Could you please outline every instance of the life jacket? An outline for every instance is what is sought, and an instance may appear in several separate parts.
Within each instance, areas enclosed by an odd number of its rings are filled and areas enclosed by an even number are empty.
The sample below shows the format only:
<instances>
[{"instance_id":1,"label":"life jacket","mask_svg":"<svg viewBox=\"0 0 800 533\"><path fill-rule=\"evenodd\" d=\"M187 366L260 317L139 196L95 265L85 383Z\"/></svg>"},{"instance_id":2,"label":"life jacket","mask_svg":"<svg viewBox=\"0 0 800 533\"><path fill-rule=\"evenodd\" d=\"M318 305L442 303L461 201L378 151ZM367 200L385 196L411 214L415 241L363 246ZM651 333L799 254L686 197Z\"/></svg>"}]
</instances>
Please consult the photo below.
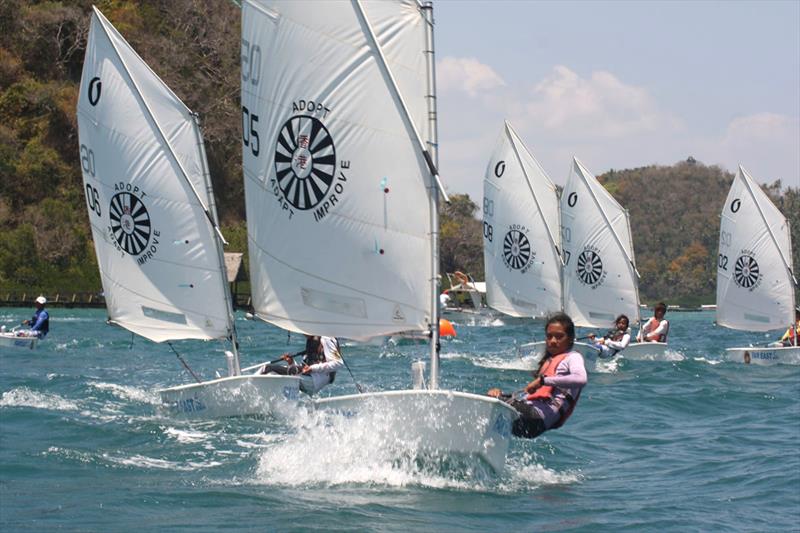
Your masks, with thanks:
<instances>
[{"instance_id":1,"label":"life jacket","mask_svg":"<svg viewBox=\"0 0 800 533\"><path fill-rule=\"evenodd\" d=\"M316 350L310 350L308 345L303 360L304 364L311 366L312 364L323 363L327 361L324 351L324 348L321 354ZM331 372L328 374L329 378L329 384L333 383L336 376L336 372ZM336 350L340 352L340 346L338 340L334 338ZM322 342L320 338L320 346L322 346Z\"/></svg>"},{"instance_id":2,"label":"life jacket","mask_svg":"<svg viewBox=\"0 0 800 533\"><path fill-rule=\"evenodd\" d=\"M653 318L649 319L645 326L645 335L648 334L658 328L660 322ZM667 343L667 336L669 332L669 321L665 320L667 327L665 332L659 335L659 337L656 342ZM643 335L643 341L647 342L646 341Z\"/></svg>"},{"instance_id":3,"label":"life jacket","mask_svg":"<svg viewBox=\"0 0 800 533\"><path fill-rule=\"evenodd\" d=\"M49 331L49 312L46 319L42 323L39 328L40 336L42 337L46 336ZM43 309L35 311L35 312L31 320L31 324L35 324L40 314L46 310Z\"/></svg>"},{"instance_id":4,"label":"life jacket","mask_svg":"<svg viewBox=\"0 0 800 533\"><path fill-rule=\"evenodd\" d=\"M609 330L604 336L606 339L614 341L619 341L623 338L625 334L630 334L630 328L625 329L627 330L623 330L617 329Z\"/></svg>"},{"instance_id":5,"label":"life jacket","mask_svg":"<svg viewBox=\"0 0 800 533\"><path fill-rule=\"evenodd\" d=\"M788 336L784 341L785 345L791 346L795 345L795 338L797 334L798 329L800 329L800 320L795 325L787 330Z\"/></svg>"},{"instance_id":6,"label":"life jacket","mask_svg":"<svg viewBox=\"0 0 800 533\"><path fill-rule=\"evenodd\" d=\"M559 407L559 419L550 429L555 429L561 427L566 421L572 413L580 395L580 391L574 399L570 394L564 392L565 402ZM543 365L539 373L540 377L546 377L555 376L558 365L567 357L568 353L564 353L551 357ZM527 396L526 400L551 401L555 399L556 387L549 385L543 385Z\"/></svg>"}]
</instances>

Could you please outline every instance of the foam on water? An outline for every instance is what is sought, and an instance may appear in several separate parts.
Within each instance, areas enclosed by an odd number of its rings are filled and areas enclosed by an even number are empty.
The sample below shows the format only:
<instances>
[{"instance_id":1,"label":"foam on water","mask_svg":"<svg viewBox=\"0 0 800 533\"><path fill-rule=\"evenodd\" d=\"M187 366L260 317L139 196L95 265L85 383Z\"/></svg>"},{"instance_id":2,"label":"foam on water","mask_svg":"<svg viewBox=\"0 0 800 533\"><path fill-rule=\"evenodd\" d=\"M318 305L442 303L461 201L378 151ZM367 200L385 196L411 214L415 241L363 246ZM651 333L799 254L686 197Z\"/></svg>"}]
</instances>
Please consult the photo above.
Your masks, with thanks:
<instances>
[{"instance_id":1,"label":"foam on water","mask_svg":"<svg viewBox=\"0 0 800 533\"><path fill-rule=\"evenodd\" d=\"M157 406L161 404L160 398L155 392L140 389L140 388L112 383L96 382L90 382L88 385L93 388L102 391L109 391L116 397L122 400L142 403Z\"/></svg>"},{"instance_id":2,"label":"foam on water","mask_svg":"<svg viewBox=\"0 0 800 533\"><path fill-rule=\"evenodd\" d=\"M56 394L38 392L26 387L19 387L3 393L0 399L0 407L29 407L37 409L63 411L76 411L80 409L80 405L76 402L62 397Z\"/></svg>"}]
</instances>

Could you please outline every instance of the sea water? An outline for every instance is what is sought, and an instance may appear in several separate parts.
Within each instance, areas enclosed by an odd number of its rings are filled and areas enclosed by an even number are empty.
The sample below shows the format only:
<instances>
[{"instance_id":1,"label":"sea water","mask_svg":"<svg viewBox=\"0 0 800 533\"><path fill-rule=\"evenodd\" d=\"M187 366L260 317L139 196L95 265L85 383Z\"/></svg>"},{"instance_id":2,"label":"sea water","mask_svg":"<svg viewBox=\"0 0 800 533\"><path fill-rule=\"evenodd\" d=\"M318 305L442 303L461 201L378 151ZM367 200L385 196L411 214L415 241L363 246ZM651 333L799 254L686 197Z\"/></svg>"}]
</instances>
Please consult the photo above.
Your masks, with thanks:
<instances>
[{"instance_id":1,"label":"sea water","mask_svg":"<svg viewBox=\"0 0 800 533\"><path fill-rule=\"evenodd\" d=\"M168 345L150 343L105 323L102 310L51 309L51 333L36 351L0 347L0 531L250 530L255 531L788 531L800 529L800 367L789 365L755 366L723 361L724 348L770 341L774 336L730 331L715 326L713 312L671 313L670 349L663 360L633 361L620 357L590 368L589 382L571 419L564 427L533 440L512 439L505 471L497 475L483 465L455 458L431 464L403 454L375 437L369 422L345 427L323 422L305 402L276 418L183 421L158 414L156 389L191 381ZM455 325L459 336L442 344L441 387L480 393L495 385L509 391L522 387L531 376L520 369L516 346L542 338L542 323L522 320L471 319ZM412 362L429 357L427 347L410 344L375 346L344 341L343 354L354 376L343 370L321 396L357 393L353 378L369 391L410 387ZM236 315L244 366L302 349L303 339ZM187 341L172 344L198 373L207 379L225 371L224 343ZM26 309L2 309L0 323L11 328L31 313ZM391 421L392 413L375 413L375 420Z\"/></svg>"}]
</instances>

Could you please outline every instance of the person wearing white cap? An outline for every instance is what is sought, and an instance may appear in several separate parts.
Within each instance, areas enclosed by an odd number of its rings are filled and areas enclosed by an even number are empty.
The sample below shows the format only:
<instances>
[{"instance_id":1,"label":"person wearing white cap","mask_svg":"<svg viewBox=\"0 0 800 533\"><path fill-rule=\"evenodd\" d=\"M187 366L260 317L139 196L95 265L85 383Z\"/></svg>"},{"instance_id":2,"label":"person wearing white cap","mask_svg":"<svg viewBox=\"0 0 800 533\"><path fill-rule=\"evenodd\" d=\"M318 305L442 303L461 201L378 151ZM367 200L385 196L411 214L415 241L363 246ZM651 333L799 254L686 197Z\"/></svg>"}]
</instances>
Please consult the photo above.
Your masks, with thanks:
<instances>
[{"instance_id":1,"label":"person wearing white cap","mask_svg":"<svg viewBox=\"0 0 800 533\"><path fill-rule=\"evenodd\" d=\"M35 301L36 311L30 320L23 321L23 325L29 325L30 329L21 331L22 336L33 336L41 338L45 337L49 331L49 315L44 307L46 303L46 297L39 295Z\"/></svg>"}]
</instances>

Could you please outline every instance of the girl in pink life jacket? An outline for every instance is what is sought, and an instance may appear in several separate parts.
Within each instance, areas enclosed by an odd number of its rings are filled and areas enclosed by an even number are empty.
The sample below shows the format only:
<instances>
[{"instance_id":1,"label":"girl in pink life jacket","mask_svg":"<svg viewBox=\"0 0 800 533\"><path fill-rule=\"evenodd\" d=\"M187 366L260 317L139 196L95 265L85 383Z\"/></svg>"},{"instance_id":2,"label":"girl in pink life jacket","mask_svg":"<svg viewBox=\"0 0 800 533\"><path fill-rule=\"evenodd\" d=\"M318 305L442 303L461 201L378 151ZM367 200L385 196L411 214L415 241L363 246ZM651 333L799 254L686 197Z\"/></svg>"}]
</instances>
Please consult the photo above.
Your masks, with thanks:
<instances>
[{"instance_id":1,"label":"girl in pink life jacket","mask_svg":"<svg viewBox=\"0 0 800 533\"><path fill-rule=\"evenodd\" d=\"M516 437L535 438L546 430L559 428L571 414L587 381L583 358L580 353L572 349L575 336L574 323L568 315L559 313L550 317L545 325L546 341L546 351L535 374L535 379L525 387L524 393L519 395L505 394L497 387L488 391L488 395L505 401L519 412L520 416L512 425L512 432Z\"/></svg>"}]
</instances>

